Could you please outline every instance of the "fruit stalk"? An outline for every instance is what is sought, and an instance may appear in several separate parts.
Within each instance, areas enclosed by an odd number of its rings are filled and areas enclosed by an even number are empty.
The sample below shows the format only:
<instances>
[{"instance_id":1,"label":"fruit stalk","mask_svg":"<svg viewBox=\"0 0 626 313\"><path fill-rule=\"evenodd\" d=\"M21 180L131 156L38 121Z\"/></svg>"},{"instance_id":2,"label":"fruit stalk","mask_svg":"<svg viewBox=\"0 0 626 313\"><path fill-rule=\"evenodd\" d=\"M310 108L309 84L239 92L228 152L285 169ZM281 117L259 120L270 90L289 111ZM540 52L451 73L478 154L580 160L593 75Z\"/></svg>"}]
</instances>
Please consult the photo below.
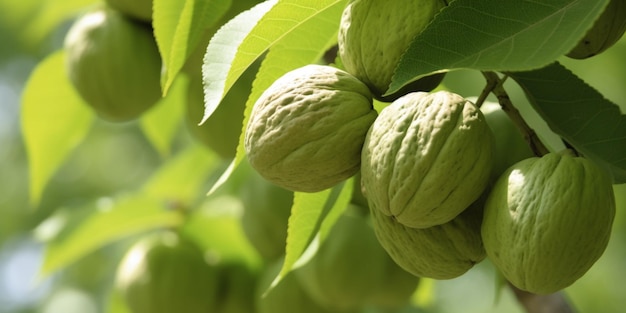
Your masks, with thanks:
<instances>
[{"instance_id":1,"label":"fruit stalk","mask_svg":"<svg viewBox=\"0 0 626 313\"><path fill-rule=\"evenodd\" d=\"M521 304L527 313L574 313L575 311L561 292L545 295L538 295L521 290L509 283L508 286L510 287L519 303Z\"/></svg>"},{"instance_id":2,"label":"fruit stalk","mask_svg":"<svg viewBox=\"0 0 626 313\"><path fill-rule=\"evenodd\" d=\"M536 156L542 156L548 153L549 151L545 145L541 141L537 134L525 121L518 110L514 106L508 94L503 86L504 80L499 77L495 72L486 71L482 72L487 81L487 87L492 86L491 93L497 98L502 109L509 117L520 131Z\"/></svg>"}]
</instances>

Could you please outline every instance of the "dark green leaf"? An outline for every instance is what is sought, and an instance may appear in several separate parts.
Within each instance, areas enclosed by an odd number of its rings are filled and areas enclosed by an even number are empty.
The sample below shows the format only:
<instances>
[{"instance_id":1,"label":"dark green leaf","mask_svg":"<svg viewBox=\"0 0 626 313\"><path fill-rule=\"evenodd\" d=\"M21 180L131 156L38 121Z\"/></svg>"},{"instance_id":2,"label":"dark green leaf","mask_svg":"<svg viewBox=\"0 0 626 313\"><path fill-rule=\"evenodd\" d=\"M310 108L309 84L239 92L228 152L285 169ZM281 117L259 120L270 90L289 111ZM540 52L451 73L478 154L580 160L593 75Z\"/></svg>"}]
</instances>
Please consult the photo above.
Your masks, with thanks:
<instances>
[{"instance_id":1,"label":"dark green leaf","mask_svg":"<svg viewBox=\"0 0 626 313\"><path fill-rule=\"evenodd\" d=\"M608 3L608 0L563 0L543 1L521 0L510 2L504 5L498 0L454 0L433 21L411 44L399 64L387 94L391 94L413 80L433 72L465 68L483 70L510 71L522 71L535 69L548 65L573 48L584 35Z\"/></svg>"},{"instance_id":2,"label":"dark green leaf","mask_svg":"<svg viewBox=\"0 0 626 313\"><path fill-rule=\"evenodd\" d=\"M512 78L521 86L530 102L547 123L553 131L559 135L580 152L606 168L613 176L615 183L626 183L626 116L621 113L619 107L605 98L598 92L560 64L555 63L541 69L532 71L508 73Z\"/></svg>"}]
</instances>

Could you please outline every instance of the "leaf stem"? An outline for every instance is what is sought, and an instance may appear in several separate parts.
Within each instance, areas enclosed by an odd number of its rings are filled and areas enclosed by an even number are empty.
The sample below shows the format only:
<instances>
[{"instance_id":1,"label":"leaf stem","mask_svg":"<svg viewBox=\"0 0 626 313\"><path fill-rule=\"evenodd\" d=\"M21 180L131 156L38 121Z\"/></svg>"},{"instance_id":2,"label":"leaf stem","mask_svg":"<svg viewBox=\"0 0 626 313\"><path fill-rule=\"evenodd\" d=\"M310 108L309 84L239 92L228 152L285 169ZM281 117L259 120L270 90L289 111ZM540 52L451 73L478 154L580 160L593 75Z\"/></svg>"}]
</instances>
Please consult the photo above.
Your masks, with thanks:
<instances>
[{"instance_id":1,"label":"leaf stem","mask_svg":"<svg viewBox=\"0 0 626 313\"><path fill-rule=\"evenodd\" d=\"M536 156L542 156L550 152L542 142L536 133L525 121L518 110L514 106L508 94L504 88L503 84L507 77L501 78L494 72L486 71L482 73L487 81L487 85L483 93L489 88L491 93L497 98L502 110L506 113L516 126L523 134L524 138Z\"/></svg>"}]
</instances>

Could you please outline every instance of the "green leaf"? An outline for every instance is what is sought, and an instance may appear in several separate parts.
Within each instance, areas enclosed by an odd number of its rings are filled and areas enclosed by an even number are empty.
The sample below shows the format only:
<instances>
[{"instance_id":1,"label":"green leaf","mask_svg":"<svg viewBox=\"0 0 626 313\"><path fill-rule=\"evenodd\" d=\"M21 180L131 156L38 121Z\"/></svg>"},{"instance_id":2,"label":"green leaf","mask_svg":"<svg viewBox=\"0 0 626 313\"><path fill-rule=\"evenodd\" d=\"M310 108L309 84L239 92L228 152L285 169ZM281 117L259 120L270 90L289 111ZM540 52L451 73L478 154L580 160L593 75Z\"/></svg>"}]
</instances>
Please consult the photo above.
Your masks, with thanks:
<instances>
[{"instance_id":1,"label":"green leaf","mask_svg":"<svg viewBox=\"0 0 626 313\"><path fill-rule=\"evenodd\" d=\"M192 53L202 37L206 29L214 25L227 11L231 4L231 0L188 0L184 1L154 0L153 24L155 36L163 62L164 68L162 75L162 82L163 95L166 95L176 76L184 64L188 56Z\"/></svg>"},{"instance_id":2,"label":"green leaf","mask_svg":"<svg viewBox=\"0 0 626 313\"><path fill-rule=\"evenodd\" d=\"M322 15L329 9L333 9L340 3L345 3L345 0L285 0L276 2L271 0L262 3L250 10L239 15L217 32L209 44L205 58L205 63L203 68L205 89L205 115L203 121L209 118L219 104L223 96L228 91L243 72L257 59L271 47L293 31L308 21ZM302 42L307 38L301 38Z\"/></svg>"},{"instance_id":3,"label":"green leaf","mask_svg":"<svg viewBox=\"0 0 626 313\"><path fill-rule=\"evenodd\" d=\"M240 218L243 211L243 205L240 199L232 195L218 195L220 196L207 197L202 205L195 212L196 214L190 215L183 231L211 253L217 254L222 260L229 261L242 262L254 268L258 268L262 267L262 260L258 253L247 238L243 230Z\"/></svg>"},{"instance_id":4,"label":"green leaf","mask_svg":"<svg viewBox=\"0 0 626 313\"><path fill-rule=\"evenodd\" d=\"M107 313L132 313L128 307L125 300L123 295L121 294L121 290L118 288L111 288L110 293L108 299L108 306Z\"/></svg>"},{"instance_id":5,"label":"green leaf","mask_svg":"<svg viewBox=\"0 0 626 313\"><path fill-rule=\"evenodd\" d=\"M224 183L235 169L245 157L243 142L246 127L252 108L259 97L274 81L284 74L294 69L313 63L317 63L330 46L337 41L337 32L342 11L348 0L341 0L334 3L318 14L303 22L283 37L271 47L264 58L253 85L251 93L247 100L241 134L235 158L231 165L209 192L211 193Z\"/></svg>"},{"instance_id":6,"label":"green leaf","mask_svg":"<svg viewBox=\"0 0 626 313\"><path fill-rule=\"evenodd\" d=\"M111 203L96 205L96 210L92 207L79 208L76 210L94 210L92 214L64 236L60 236L47 244L43 263L40 275L45 276L69 265L77 260L103 246L126 236L159 227L173 227L183 223L183 215L176 211L166 210L166 204L160 199L139 195L135 195L115 200Z\"/></svg>"},{"instance_id":7,"label":"green leaf","mask_svg":"<svg viewBox=\"0 0 626 313\"><path fill-rule=\"evenodd\" d=\"M169 93L158 101L155 106L143 115L140 120L140 124L143 131L146 136L162 157L168 157L171 151L172 143L179 128L184 111L189 83L188 77L184 75L179 75L175 81Z\"/></svg>"},{"instance_id":8,"label":"green leaf","mask_svg":"<svg viewBox=\"0 0 626 313\"><path fill-rule=\"evenodd\" d=\"M251 93L246 104L242 131L237 150L237 154L241 159L245 154L243 144L243 139L247 123L254 104L263 92L277 79L291 70L310 64L318 62L324 54L337 40L337 32L341 15L348 0L340 1L329 7L323 12L302 23L299 27L293 30L273 46L264 58L253 85Z\"/></svg>"},{"instance_id":9,"label":"green leaf","mask_svg":"<svg viewBox=\"0 0 626 313\"><path fill-rule=\"evenodd\" d=\"M146 195L151 197L163 199L165 201L179 205L188 206L195 202L199 194L202 194L201 190L210 174L220 163L220 158L216 155L205 149L199 145L192 145L185 150L181 152L162 166L144 185L141 192Z\"/></svg>"},{"instance_id":10,"label":"green leaf","mask_svg":"<svg viewBox=\"0 0 626 313\"><path fill-rule=\"evenodd\" d=\"M101 200L97 203L78 208L69 214L65 210L41 224L36 232L39 238L45 240L52 239L48 245L41 274L46 275L67 266L91 252L107 244L130 235L160 227L176 227L184 222L182 211L173 209L186 208L194 204L209 174L220 162L219 158L200 146L192 145L163 165L144 185L142 189L132 194L110 199Z\"/></svg>"},{"instance_id":11,"label":"green leaf","mask_svg":"<svg viewBox=\"0 0 626 313\"><path fill-rule=\"evenodd\" d=\"M399 63L387 94L391 94L410 82L430 73L464 68L469 69L505 71L522 71L535 69L548 65L564 54L570 51L579 41L608 4L608 0L555 0L547 2L542 1L520 0L504 4L498 0L455 0L437 15L432 22L412 43Z\"/></svg>"},{"instance_id":12,"label":"green leaf","mask_svg":"<svg viewBox=\"0 0 626 313\"><path fill-rule=\"evenodd\" d=\"M60 51L49 56L36 67L26 84L22 98L21 115L22 131L29 159L30 181L30 199L33 206L38 204L45 186L49 180L70 153L86 137L95 115L74 89L65 74L64 53Z\"/></svg>"},{"instance_id":13,"label":"green leaf","mask_svg":"<svg viewBox=\"0 0 626 313\"><path fill-rule=\"evenodd\" d=\"M276 285L294 266L317 236L315 243L321 245L332 227L339 217L344 212L350 201L354 184L352 178L330 189L315 193L304 193L298 192L294 193L294 202L292 207L288 225L288 235L287 239L285 260L281 271L272 284L272 286Z\"/></svg>"},{"instance_id":14,"label":"green leaf","mask_svg":"<svg viewBox=\"0 0 626 313\"><path fill-rule=\"evenodd\" d=\"M94 0L66 0L62 1L54 0L27 0L23 1L5 0L0 0L0 12L10 12L10 14L3 14L2 19L5 24L17 33L16 37L31 50L36 51L41 51L37 49L61 24L74 16L100 1Z\"/></svg>"},{"instance_id":15,"label":"green leaf","mask_svg":"<svg viewBox=\"0 0 626 313\"><path fill-rule=\"evenodd\" d=\"M205 98L205 112L201 123L205 122L215 110L223 98L238 78L261 54L243 55L239 48L263 16L276 4L277 0L268 0L257 5L251 9L241 13L220 28L211 39L207 48L204 58L204 63L202 67Z\"/></svg>"},{"instance_id":16,"label":"green leaf","mask_svg":"<svg viewBox=\"0 0 626 313\"><path fill-rule=\"evenodd\" d=\"M553 131L563 138L577 150L607 169L613 176L615 183L626 183L626 116L621 113L619 107L605 98L596 90L587 84L570 71L558 63L553 64L541 69L532 71L508 73L522 88L533 107L542 117Z\"/></svg>"},{"instance_id":17,"label":"green leaf","mask_svg":"<svg viewBox=\"0 0 626 313\"><path fill-rule=\"evenodd\" d=\"M414 293L411 298L411 304L418 307L423 308L432 308L436 301L436 288L435 284L436 280L426 277L421 277L418 287Z\"/></svg>"}]
</instances>

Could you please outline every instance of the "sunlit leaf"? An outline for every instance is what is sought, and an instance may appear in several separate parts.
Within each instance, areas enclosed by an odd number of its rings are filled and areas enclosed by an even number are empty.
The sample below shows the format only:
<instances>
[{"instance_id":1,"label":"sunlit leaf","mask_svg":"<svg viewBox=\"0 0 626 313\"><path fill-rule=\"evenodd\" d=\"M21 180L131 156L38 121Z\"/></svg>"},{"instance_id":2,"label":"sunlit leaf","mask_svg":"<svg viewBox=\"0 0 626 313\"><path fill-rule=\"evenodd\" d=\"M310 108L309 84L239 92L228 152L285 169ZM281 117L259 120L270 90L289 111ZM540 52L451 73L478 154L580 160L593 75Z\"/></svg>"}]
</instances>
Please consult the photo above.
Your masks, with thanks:
<instances>
[{"instance_id":1,"label":"sunlit leaf","mask_svg":"<svg viewBox=\"0 0 626 313\"><path fill-rule=\"evenodd\" d=\"M418 287L415 292L412 296L411 301L412 304L422 308L432 307L436 301L435 296L436 296L435 289L435 279L424 277L420 279Z\"/></svg>"},{"instance_id":2,"label":"sunlit leaf","mask_svg":"<svg viewBox=\"0 0 626 313\"><path fill-rule=\"evenodd\" d=\"M143 115L140 121L141 128L148 139L160 154L162 157L168 157L171 151L172 143L180 127L185 106L184 105L186 99L189 82L187 76L180 75L172 86L172 88L168 94L157 102L156 105Z\"/></svg>"},{"instance_id":3,"label":"sunlit leaf","mask_svg":"<svg viewBox=\"0 0 626 313\"><path fill-rule=\"evenodd\" d=\"M208 197L194 215L191 215L183 230L187 234L196 240L200 245L209 250L218 253L221 259L239 261L244 263L249 266L258 268L262 265L262 261L258 253L248 240L243 230L240 219L243 209L241 200L231 195L221 195L213 197Z\"/></svg>"},{"instance_id":4,"label":"sunlit leaf","mask_svg":"<svg viewBox=\"0 0 626 313\"><path fill-rule=\"evenodd\" d=\"M54 0L27 0L23 1L3 0L0 3L0 19L9 22L7 26L12 28L17 33L16 37L30 49L35 49L44 42L47 37L64 22L100 2L97 0L66 0L62 1ZM10 14L4 14L5 12Z\"/></svg>"},{"instance_id":5,"label":"sunlit leaf","mask_svg":"<svg viewBox=\"0 0 626 313\"><path fill-rule=\"evenodd\" d=\"M92 205L76 209L69 217L66 211L41 224L36 233L41 240L49 240L41 274L46 275L67 266L91 252L107 244L130 235L160 227L173 227L181 225L184 220L182 210L195 203L209 174L219 162L219 158L201 147L192 145L161 166L145 184L141 189L125 196L102 200ZM62 232L56 234L54 225L61 223Z\"/></svg>"},{"instance_id":6,"label":"sunlit leaf","mask_svg":"<svg viewBox=\"0 0 626 313\"><path fill-rule=\"evenodd\" d=\"M232 20L223 28L218 31L209 44L203 69L205 88L205 120L209 117L219 104L223 96L245 70L271 47L303 24L330 9L334 9L338 3L344 3L345 0L294 0L274 1L270 0L262 3Z\"/></svg>"},{"instance_id":7,"label":"sunlit leaf","mask_svg":"<svg viewBox=\"0 0 626 313\"><path fill-rule=\"evenodd\" d=\"M68 234L47 243L44 260L40 274L46 276L60 269L69 265L88 254L105 245L130 235L160 227L173 227L179 225L183 222L183 216L178 211L168 210L166 204L162 200L140 195L135 195L115 200L111 203L97 204L97 210L82 222ZM83 208L89 211L93 208Z\"/></svg>"},{"instance_id":8,"label":"sunlit leaf","mask_svg":"<svg viewBox=\"0 0 626 313\"><path fill-rule=\"evenodd\" d=\"M535 69L548 65L574 47L592 25L607 4L609 0L563 0L543 1L521 0L502 5L502 1L494 0L456 0L451 2L413 42L399 63L387 94L391 94L413 80L432 72L466 68L479 70L520 71Z\"/></svg>"},{"instance_id":9,"label":"sunlit leaf","mask_svg":"<svg viewBox=\"0 0 626 313\"><path fill-rule=\"evenodd\" d=\"M255 79L251 93L246 104L242 126L241 136L238 144L236 156L231 166L209 192L210 193L216 189L227 180L231 173L245 157L243 142L245 130L253 105L261 94L277 79L284 74L299 67L318 62L330 46L336 42L340 17L347 0L337 1L318 14L303 22L297 27L283 37L271 47L265 56Z\"/></svg>"},{"instance_id":10,"label":"sunlit leaf","mask_svg":"<svg viewBox=\"0 0 626 313\"><path fill-rule=\"evenodd\" d=\"M277 0L268 0L257 5L251 9L241 13L220 28L211 39L207 48L202 69L203 77L205 100L205 111L202 122L206 121L215 110L222 99L237 79L245 70L260 55L255 55L247 56L246 61L250 62L236 74L230 74L237 56L241 54L237 52L242 43L264 15L276 4Z\"/></svg>"},{"instance_id":11,"label":"sunlit leaf","mask_svg":"<svg viewBox=\"0 0 626 313\"><path fill-rule=\"evenodd\" d=\"M160 198L164 200L175 204L187 206L194 202L199 195L202 195L202 188L210 174L220 163L219 157L198 145L192 145L177 155L159 168L147 182L143 187L141 192L151 197Z\"/></svg>"},{"instance_id":12,"label":"sunlit leaf","mask_svg":"<svg viewBox=\"0 0 626 313\"><path fill-rule=\"evenodd\" d=\"M288 225L288 235L287 239L285 260L283 266L279 275L272 284L272 287L289 272L300 258L316 236L318 236L317 244L321 245L326 237L331 228L346 208L350 201L352 193L353 185L352 178L330 189L315 193L304 193L298 192L294 193L294 202L292 207Z\"/></svg>"},{"instance_id":13,"label":"sunlit leaf","mask_svg":"<svg viewBox=\"0 0 626 313\"><path fill-rule=\"evenodd\" d=\"M9 29L14 30L20 29L26 23L38 12L41 4L41 0L26 0L22 1L6 0L0 0L0 17L3 22L3 26Z\"/></svg>"},{"instance_id":14,"label":"sunlit leaf","mask_svg":"<svg viewBox=\"0 0 626 313\"><path fill-rule=\"evenodd\" d=\"M112 288L109 295L108 302L107 308L108 307L107 313L132 313L126 304L126 302L119 288Z\"/></svg>"},{"instance_id":15,"label":"sunlit leaf","mask_svg":"<svg viewBox=\"0 0 626 313\"><path fill-rule=\"evenodd\" d=\"M44 59L32 73L25 87L22 99L21 116L21 125L29 160L30 180L30 199L34 205L38 204L45 186L52 176L68 156L87 134L91 126L94 115L75 90L65 75L64 52L57 52Z\"/></svg>"},{"instance_id":16,"label":"sunlit leaf","mask_svg":"<svg viewBox=\"0 0 626 313\"><path fill-rule=\"evenodd\" d=\"M537 111L555 133L559 135L580 152L586 156L596 161L608 170L613 176L615 183L626 183L626 117L617 105L608 100L596 90L558 63L533 71L509 73L512 78L521 86L530 102Z\"/></svg>"},{"instance_id":17,"label":"sunlit leaf","mask_svg":"<svg viewBox=\"0 0 626 313\"><path fill-rule=\"evenodd\" d=\"M155 35L164 65L164 71L162 75L162 83L163 95L167 93L176 76L184 64L187 58L194 50L206 30L218 21L231 5L231 0L188 0L184 1L154 0L154 7L153 22Z\"/></svg>"}]
</instances>

